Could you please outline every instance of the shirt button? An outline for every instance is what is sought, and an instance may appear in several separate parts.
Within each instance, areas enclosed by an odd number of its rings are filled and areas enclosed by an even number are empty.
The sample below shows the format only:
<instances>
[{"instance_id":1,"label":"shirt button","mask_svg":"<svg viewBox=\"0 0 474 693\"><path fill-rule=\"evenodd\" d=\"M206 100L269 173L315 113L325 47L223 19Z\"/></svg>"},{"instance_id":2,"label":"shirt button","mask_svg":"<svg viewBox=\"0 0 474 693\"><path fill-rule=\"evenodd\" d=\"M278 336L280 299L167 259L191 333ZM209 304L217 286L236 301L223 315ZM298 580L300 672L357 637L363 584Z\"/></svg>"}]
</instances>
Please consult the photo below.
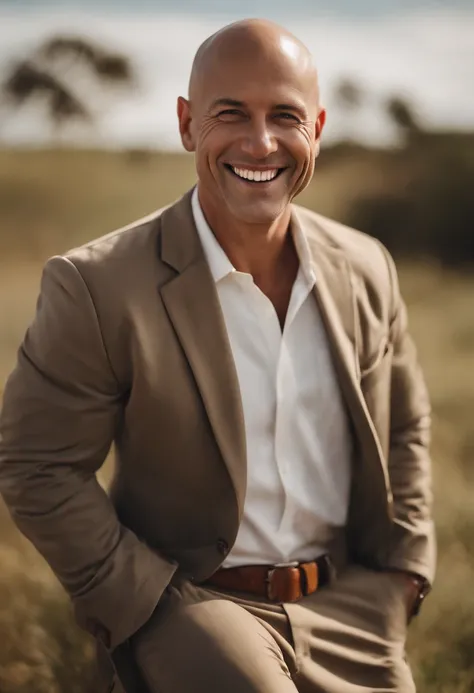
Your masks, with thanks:
<instances>
[{"instance_id":1,"label":"shirt button","mask_svg":"<svg viewBox=\"0 0 474 693\"><path fill-rule=\"evenodd\" d=\"M227 555L229 551L229 546L226 540L222 538L219 538L216 543L216 547L219 553L223 555Z\"/></svg>"}]
</instances>

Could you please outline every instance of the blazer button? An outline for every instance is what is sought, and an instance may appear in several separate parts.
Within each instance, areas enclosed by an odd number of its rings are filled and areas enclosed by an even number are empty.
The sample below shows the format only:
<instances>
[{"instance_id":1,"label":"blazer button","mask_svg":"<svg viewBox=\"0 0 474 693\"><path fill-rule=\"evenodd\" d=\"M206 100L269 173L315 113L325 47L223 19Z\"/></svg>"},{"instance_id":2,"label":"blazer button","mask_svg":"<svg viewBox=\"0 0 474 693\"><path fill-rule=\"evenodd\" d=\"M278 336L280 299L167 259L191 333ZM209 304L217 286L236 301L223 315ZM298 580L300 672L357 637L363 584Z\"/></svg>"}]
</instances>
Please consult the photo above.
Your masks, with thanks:
<instances>
[{"instance_id":1,"label":"blazer button","mask_svg":"<svg viewBox=\"0 0 474 693\"><path fill-rule=\"evenodd\" d=\"M229 552L229 546L226 540L222 538L219 538L216 543L216 547L219 553L223 555L227 555Z\"/></svg>"}]
</instances>

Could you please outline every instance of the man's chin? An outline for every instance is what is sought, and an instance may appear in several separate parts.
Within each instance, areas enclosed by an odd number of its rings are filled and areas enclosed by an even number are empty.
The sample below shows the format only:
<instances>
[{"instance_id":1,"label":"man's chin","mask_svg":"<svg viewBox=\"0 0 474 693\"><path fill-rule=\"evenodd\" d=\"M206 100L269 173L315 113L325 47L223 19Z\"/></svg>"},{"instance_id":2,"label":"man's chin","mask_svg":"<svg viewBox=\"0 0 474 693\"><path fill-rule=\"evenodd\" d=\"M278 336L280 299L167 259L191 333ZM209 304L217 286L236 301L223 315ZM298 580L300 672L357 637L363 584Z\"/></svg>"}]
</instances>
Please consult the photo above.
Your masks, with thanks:
<instances>
[{"instance_id":1,"label":"man's chin","mask_svg":"<svg viewBox=\"0 0 474 693\"><path fill-rule=\"evenodd\" d=\"M277 201L265 201L249 203L227 201L228 209L231 215L237 220L243 223L259 225L268 225L274 223L285 211L289 204L289 199Z\"/></svg>"}]
</instances>

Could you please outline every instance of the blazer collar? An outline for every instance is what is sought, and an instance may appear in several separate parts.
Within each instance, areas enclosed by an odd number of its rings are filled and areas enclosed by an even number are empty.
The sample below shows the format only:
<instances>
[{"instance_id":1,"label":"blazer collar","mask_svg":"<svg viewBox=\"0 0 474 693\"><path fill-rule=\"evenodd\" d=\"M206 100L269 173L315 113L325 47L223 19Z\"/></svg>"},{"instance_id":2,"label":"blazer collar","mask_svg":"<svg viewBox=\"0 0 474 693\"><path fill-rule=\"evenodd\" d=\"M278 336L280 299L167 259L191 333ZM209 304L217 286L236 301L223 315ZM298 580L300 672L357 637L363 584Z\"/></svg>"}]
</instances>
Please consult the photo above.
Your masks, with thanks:
<instances>
[{"instance_id":1,"label":"blazer collar","mask_svg":"<svg viewBox=\"0 0 474 693\"><path fill-rule=\"evenodd\" d=\"M178 272L182 272L190 265L204 257L202 246L193 219L191 204L191 199L194 188L189 191L179 200L165 209L161 216L161 259Z\"/></svg>"},{"instance_id":2,"label":"blazer collar","mask_svg":"<svg viewBox=\"0 0 474 693\"><path fill-rule=\"evenodd\" d=\"M323 234L318 232L317 228L306 228L301 208L294 206L292 211L291 222L295 236L301 235L305 237L309 248L314 273L317 278L314 289L315 296L323 317L330 341L335 346L339 356L344 360L346 368L351 378L355 381L359 379L358 362L356 346L355 311L355 305L352 275L349 264L343 252L338 248L330 244Z\"/></svg>"}]
</instances>

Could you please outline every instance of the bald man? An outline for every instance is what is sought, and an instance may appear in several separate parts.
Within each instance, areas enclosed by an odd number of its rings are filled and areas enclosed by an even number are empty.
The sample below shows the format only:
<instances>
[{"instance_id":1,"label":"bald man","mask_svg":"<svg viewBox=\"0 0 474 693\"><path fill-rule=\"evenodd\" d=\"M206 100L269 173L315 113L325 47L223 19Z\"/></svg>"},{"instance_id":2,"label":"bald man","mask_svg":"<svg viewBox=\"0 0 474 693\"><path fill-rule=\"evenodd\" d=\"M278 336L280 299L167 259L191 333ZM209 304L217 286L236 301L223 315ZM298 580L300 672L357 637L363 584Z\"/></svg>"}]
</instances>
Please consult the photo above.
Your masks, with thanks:
<instances>
[{"instance_id":1,"label":"bald man","mask_svg":"<svg viewBox=\"0 0 474 693\"><path fill-rule=\"evenodd\" d=\"M47 262L37 312L19 351L18 363L6 386L1 420L0 489L17 525L42 553L73 600L78 622L97 639L103 679L98 690L131 693L361 693L415 690L405 655L406 627L430 587L434 570L429 443L430 407L408 328L392 259L377 241L291 203L311 180L326 116L320 103L316 70L307 49L284 29L256 19L232 24L208 39L198 51L192 70L188 97L178 100L179 126L184 149L195 154L198 185L176 203L128 227ZM109 496L100 488L95 476L114 441L117 464Z\"/></svg>"}]
</instances>

